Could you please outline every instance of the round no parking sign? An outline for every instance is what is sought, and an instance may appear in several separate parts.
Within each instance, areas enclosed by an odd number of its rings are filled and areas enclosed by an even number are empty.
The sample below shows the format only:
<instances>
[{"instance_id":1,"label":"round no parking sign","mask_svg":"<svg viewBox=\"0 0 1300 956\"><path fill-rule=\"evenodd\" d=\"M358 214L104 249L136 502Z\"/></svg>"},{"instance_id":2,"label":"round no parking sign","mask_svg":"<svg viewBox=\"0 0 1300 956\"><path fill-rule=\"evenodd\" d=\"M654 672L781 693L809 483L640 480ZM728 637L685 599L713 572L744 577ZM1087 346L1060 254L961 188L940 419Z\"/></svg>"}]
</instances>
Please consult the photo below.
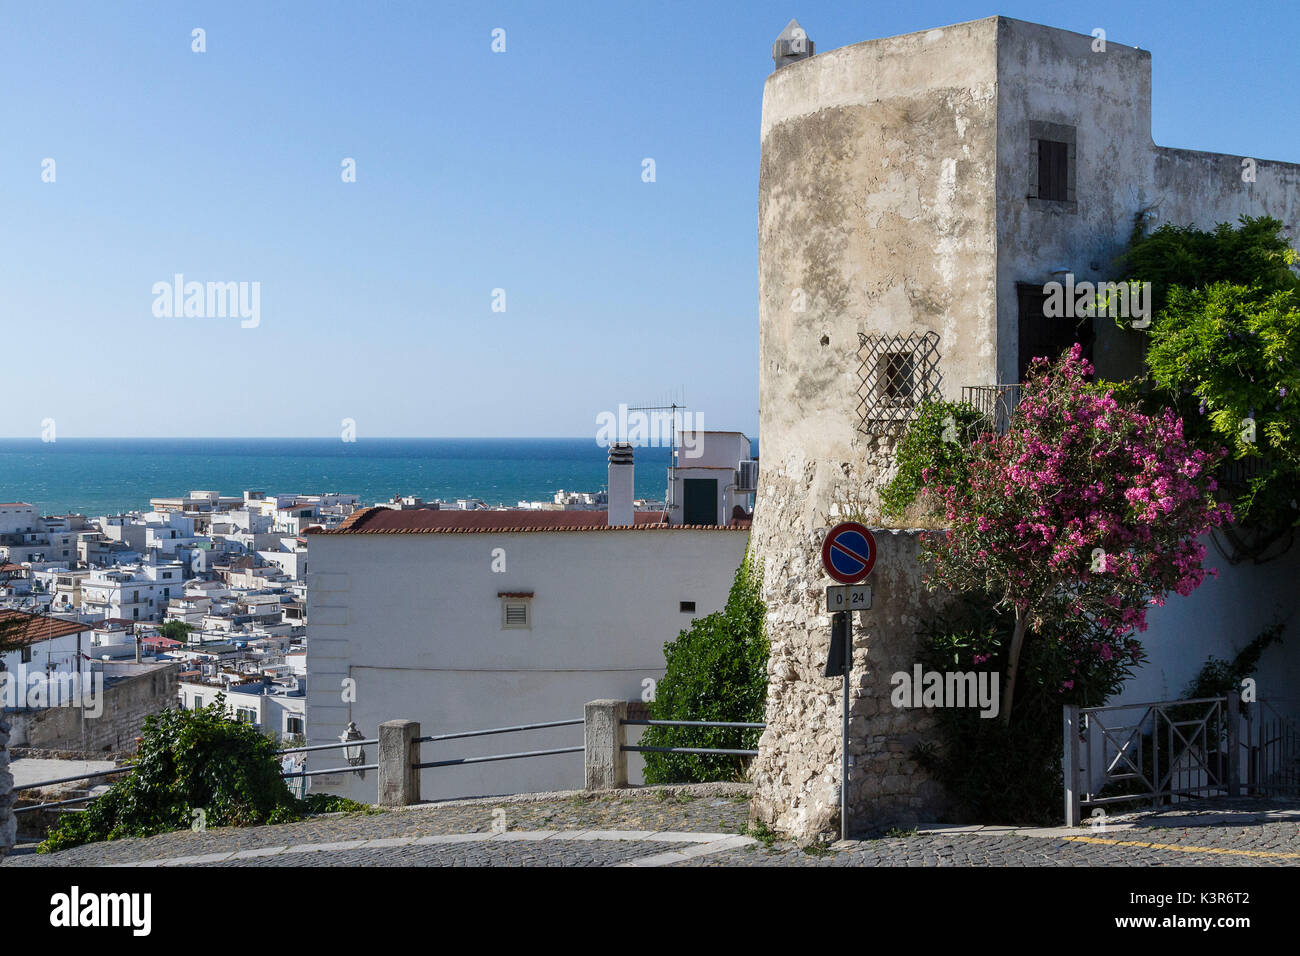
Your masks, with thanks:
<instances>
[{"instance_id":1,"label":"round no parking sign","mask_svg":"<svg viewBox=\"0 0 1300 956\"><path fill-rule=\"evenodd\" d=\"M843 584L855 584L865 579L874 567L876 556L876 545L871 532L858 522L843 522L833 527L828 533L822 547L822 560L827 573L835 580Z\"/></svg>"}]
</instances>

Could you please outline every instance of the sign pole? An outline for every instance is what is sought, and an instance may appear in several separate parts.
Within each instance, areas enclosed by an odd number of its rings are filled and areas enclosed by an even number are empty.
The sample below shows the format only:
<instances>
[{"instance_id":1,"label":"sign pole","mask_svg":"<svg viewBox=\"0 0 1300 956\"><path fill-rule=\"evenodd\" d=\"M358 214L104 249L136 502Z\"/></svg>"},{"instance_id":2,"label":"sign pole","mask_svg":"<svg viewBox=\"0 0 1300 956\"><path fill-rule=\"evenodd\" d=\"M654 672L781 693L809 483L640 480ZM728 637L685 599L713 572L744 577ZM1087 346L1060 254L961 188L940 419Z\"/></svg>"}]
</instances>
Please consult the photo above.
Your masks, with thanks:
<instances>
[{"instance_id":1,"label":"sign pole","mask_svg":"<svg viewBox=\"0 0 1300 956\"><path fill-rule=\"evenodd\" d=\"M841 797L841 840L849 840L848 814L849 754L850 688L850 675L852 667L853 647L853 612L846 612L843 673Z\"/></svg>"},{"instance_id":2,"label":"sign pole","mask_svg":"<svg viewBox=\"0 0 1300 956\"><path fill-rule=\"evenodd\" d=\"M841 840L849 840L849 776L850 682L853 660L853 611L871 608L871 588L861 583L871 572L876 562L877 548L872 532L861 523L849 521L838 524L829 530L822 544L822 559L825 570L839 585L827 587L827 609L832 615L831 647L824 675L830 678L838 673L842 678L841 781L840 792Z\"/></svg>"}]
</instances>

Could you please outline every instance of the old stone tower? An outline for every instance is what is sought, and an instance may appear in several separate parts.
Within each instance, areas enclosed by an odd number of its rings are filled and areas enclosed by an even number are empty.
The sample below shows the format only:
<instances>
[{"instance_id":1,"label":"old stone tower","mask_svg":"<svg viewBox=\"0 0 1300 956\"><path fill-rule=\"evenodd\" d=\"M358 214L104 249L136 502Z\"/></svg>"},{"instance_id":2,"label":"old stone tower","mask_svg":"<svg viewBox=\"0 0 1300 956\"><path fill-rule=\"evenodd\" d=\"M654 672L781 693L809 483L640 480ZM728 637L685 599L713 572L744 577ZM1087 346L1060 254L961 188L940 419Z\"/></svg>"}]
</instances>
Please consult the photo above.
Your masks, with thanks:
<instances>
[{"instance_id":1,"label":"old stone tower","mask_svg":"<svg viewBox=\"0 0 1300 956\"><path fill-rule=\"evenodd\" d=\"M1300 166L1252 159L1249 179L1241 157L1155 147L1150 137L1150 53L1092 37L996 17L814 54L812 44L773 51L777 66L764 89L759 207L760 409L763 466L751 545L762 559L772 645L767 722L755 768L754 816L786 832L806 836L831 829L839 818L840 680L821 677L830 635L819 549L827 525L847 511L878 527L878 490L891 473L893 444L918 404L928 397L959 398L964 387L1016 383L1029 357L1058 351L1079 336L1103 376L1119 379L1140 369L1140 334L1101 318L1084 327L1051 325L1041 310L1043 284L1069 273L1081 280L1107 281L1138 217L1206 227L1244 214L1273 216L1300 227ZM926 712L891 707L889 675L915 663L917 623L931 601L920 586L916 532L894 528L879 534L873 608L855 622L849 801L853 829L940 819L948 809L944 792L911 760L912 747L932 729Z\"/></svg>"}]
</instances>

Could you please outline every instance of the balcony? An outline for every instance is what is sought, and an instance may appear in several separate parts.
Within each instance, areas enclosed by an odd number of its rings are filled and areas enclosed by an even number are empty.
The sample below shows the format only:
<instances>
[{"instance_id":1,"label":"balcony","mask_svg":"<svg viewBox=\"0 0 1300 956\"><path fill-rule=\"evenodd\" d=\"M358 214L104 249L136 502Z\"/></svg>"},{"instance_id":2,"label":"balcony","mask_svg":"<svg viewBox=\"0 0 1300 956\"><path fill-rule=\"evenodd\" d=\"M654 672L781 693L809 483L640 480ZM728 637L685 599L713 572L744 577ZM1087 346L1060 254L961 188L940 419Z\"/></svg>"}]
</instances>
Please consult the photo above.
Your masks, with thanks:
<instances>
[{"instance_id":1,"label":"balcony","mask_svg":"<svg viewBox=\"0 0 1300 956\"><path fill-rule=\"evenodd\" d=\"M998 434L1006 434L1020 400L1021 392L1021 384L1006 384L991 386L962 386L961 402L972 406L988 420Z\"/></svg>"}]
</instances>

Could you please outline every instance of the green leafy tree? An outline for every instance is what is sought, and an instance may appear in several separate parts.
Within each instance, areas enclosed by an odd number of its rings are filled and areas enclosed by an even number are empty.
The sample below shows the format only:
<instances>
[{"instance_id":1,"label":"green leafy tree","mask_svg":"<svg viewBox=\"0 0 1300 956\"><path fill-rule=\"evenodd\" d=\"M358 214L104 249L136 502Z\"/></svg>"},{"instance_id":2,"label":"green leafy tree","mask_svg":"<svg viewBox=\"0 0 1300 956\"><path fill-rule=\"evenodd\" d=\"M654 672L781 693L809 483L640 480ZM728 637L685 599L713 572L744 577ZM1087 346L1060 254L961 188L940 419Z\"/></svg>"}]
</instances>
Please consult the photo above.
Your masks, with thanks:
<instances>
[{"instance_id":1,"label":"green leafy tree","mask_svg":"<svg viewBox=\"0 0 1300 956\"><path fill-rule=\"evenodd\" d=\"M1225 222L1208 231L1189 226L1166 224L1145 235L1139 220L1122 261L1130 280L1152 282L1153 315L1162 312L1172 287L1198 288L1220 282L1260 289L1263 294L1300 289L1300 279L1293 270L1297 255L1282 234L1283 224L1274 218L1242 216L1237 227Z\"/></svg>"},{"instance_id":2,"label":"green leafy tree","mask_svg":"<svg viewBox=\"0 0 1300 956\"><path fill-rule=\"evenodd\" d=\"M1193 434L1227 447L1236 461L1251 459L1253 473L1242 479L1233 502L1236 519L1276 526L1294 524L1300 516L1295 501L1300 480L1300 290L1265 292L1260 288L1220 282L1201 288L1172 287L1166 306L1154 321L1147 361L1153 379L1174 404L1183 406L1185 419L1192 424Z\"/></svg>"},{"instance_id":3,"label":"green leafy tree","mask_svg":"<svg viewBox=\"0 0 1300 956\"><path fill-rule=\"evenodd\" d=\"M664 678L657 683L654 699L649 708L652 719L761 722L766 707L768 644L764 631L765 607L760 594L761 570L748 556L737 571L724 609L693 621L674 641L665 644L666 670ZM645 753L645 779L648 784L733 780L743 775L745 758L730 756ZM736 749L754 749L760 733L757 729L649 727L640 740L642 746Z\"/></svg>"},{"instance_id":4,"label":"green leafy tree","mask_svg":"<svg viewBox=\"0 0 1300 956\"><path fill-rule=\"evenodd\" d=\"M185 622L177 620L168 620L159 625L157 629L162 636L171 640L183 642L187 641L189 634L194 630L193 626Z\"/></svg>"},{"instance_id":5,"label":"green leafy tree","mask_svg":"<svg viewBox=\"0 0 1300 956\"><path fill-rule=\"evenodd\" d=\"M1188 436L1204 446L1225 446L1239 465L1225 472L1228 495L1238 527L1224 530L1239 548L1258 556L1300 519L1297 503L1300 481L1300 276L1296 274L1297 253L1289 246L1277 219L1243 217L1237 227L1225 222L1208 231L1165 225L1146 236L1136 232L1124 260L1131 279L1152 282L1154 307L1145 360L1158 398L1184 418ZM1239 533L1241 526L1262 530L1247 544Z\"/></svg>"}]
</instances>

